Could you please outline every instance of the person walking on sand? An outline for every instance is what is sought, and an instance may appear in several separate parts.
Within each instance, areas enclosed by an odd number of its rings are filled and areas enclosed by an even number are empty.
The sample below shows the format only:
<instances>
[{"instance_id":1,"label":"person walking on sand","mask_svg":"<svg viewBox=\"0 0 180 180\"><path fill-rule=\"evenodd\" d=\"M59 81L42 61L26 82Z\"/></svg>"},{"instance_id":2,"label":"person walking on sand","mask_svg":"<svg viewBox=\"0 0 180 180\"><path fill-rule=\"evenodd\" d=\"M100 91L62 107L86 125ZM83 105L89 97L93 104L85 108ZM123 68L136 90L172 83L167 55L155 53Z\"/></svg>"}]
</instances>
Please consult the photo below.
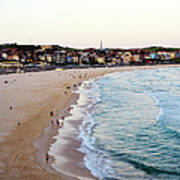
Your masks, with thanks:
<instances>
[{"instance_id":1,"label":"person walking on sand","mask_svg":"<svg viewBox=\"0 0 180 180\"><path fill-rule=\"evenodd\" d=\"M64 123L62 120L61 125L62 128L64 124Z\"/></svg>"},{"instance_id":2,"label":"person walking on sand","mask_svg":"<svg viewBox=\"0 0 180 180\"><path fill-rule=\"evenodd\" d=\"M47 152L46 154L46 161L48 165L49 156Z\"/></svg>"},{"instance_id":3,"label":"person walking on sand","mask_svg":"<svg viewBox=\"0 0 180 180\"><path fill-rule=\"evenodd\" d=\"M55 121L51 120L51 127L54 127L54 122Z\"/></svg>"},{"instance_id":4,"label":"person walking on sand","mask_svg":"<svg viewBox=\"0 0 180 180\"><path fill-rule=\"evenodd\" d=\"M57 126L60 126L59 120L57 118L56 122Z\"/></svg>"}]
</instances>

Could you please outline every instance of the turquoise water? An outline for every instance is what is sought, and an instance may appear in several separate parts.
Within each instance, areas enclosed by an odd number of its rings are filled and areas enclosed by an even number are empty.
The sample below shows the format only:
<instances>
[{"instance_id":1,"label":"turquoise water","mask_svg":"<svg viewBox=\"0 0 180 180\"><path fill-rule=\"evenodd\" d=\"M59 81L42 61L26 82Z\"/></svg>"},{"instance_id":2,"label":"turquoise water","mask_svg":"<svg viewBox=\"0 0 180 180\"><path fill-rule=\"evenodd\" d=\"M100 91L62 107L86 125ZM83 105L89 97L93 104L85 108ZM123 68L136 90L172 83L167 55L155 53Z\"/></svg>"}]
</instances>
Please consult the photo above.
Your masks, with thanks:
<instances>
[{"instance_id":1,"label":"turquoise water","mask_svg":"<svg viewBox=\"0 0 180 180\"><path fill-rule=\"evenodd\" d=\"M180 68L170 68L166 69L159 69L135 71L115 73L93 81L85 82L84 86L80 91L85 98L82 108L86 109L84 116L82 125L80 127L80 133L79 138L82 142L79 150L85 153L84 163L94 176L100 179L180 179Z\"/></svg>"}]
</instances>

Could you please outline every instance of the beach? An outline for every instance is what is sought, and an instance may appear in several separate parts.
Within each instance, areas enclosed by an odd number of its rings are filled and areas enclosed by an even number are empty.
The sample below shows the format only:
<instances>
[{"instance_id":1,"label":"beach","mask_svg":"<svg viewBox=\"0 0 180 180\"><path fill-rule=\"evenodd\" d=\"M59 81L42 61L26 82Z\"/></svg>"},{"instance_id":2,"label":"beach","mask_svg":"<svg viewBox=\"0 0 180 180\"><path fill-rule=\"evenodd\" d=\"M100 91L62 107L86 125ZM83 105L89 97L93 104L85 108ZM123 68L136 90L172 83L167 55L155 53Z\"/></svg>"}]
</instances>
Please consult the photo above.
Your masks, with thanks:
<instances>
[{"instance_id":1,"label":"beach","mask_svg":"<svg viewBox=\"0 0 180 180\"><path fill-rule=\"evenodd\" d=\"M77 136L77 129L80 123L79 121L67 122L70 126L66 125L66 118L64 121L65 126L61 128L66 139L63 142L63 135L62 138L62 144L63 148L62 159L67 159L66 163L64 163L64 167L60 167L58 173L50 164L54 162L54 158L51 155L47 164L44 156L48 152L51 145L55 140L53 137L57 135L59 127L52 127L51 120L57 117L59 118L63 116L67 118L69 114L68 109L71 104L75 104L78 98L78 94L73 93L81 84L85 80L92 78L103 76L104 74L116 72L135 70L164 67L179 67L179 65L157 65L155 66L136 66L111 68L83 69L75 69L61 71L59 72L53 71L19 74L4 75L0 76L0 179L36 179L53 179L95 179L85 167L83 164L83 154L75 150L79 147L80 142L76 141L75 136ZM73 127L74 131L68 130L69 126Z\"/></svg>"}]
</instances>

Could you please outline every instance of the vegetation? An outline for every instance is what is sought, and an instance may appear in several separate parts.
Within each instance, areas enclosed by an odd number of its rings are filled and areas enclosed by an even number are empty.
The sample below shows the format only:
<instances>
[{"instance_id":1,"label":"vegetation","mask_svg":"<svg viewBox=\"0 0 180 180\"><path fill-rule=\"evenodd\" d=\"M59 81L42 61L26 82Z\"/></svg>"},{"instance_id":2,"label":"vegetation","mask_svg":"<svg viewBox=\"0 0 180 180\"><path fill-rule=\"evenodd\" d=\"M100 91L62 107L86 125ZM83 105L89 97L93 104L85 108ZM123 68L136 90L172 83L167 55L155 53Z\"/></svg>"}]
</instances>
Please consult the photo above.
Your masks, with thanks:
<instances>
[{"instance_id":1,"label":"vegetation","mask_svg":"<svg viewBox=\"0 0 180 180\"><path fill-rule=\"evenodd\" d=\"M180 58L174 58L176 59L172 59L171 62L174 63L180 63Z\"/></svg>"},{"instance_id":2,"label":"vegetation","mask_svg":"<svg viewBox=\"0 0 180 180\"><path fill-rule=\"evenodd\" d=\"M146 50L155 51L153 52L160 51L171 51L171 52L179 50L179 48L173 48L167 47L169 48L163 47L157 47L159 46L155 47L157 46L151 46L153 47L143 48Z\"/></svg>"}]
</instances>

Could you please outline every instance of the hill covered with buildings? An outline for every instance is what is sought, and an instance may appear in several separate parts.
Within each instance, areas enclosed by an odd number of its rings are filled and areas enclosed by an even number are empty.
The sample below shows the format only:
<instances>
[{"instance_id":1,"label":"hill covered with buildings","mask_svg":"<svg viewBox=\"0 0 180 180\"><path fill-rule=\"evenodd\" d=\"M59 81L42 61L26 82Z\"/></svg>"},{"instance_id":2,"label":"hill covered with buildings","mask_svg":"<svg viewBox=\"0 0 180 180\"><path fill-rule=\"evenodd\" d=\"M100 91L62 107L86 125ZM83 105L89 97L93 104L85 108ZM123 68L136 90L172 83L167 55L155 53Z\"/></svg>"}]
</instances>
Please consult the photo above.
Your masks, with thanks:
<instances>
[{"instance_id":1,"label":"hill covered with buildings","mask_svg":"<svg viewBox=\"0 0 180 180\"><path fill-rule=\"evenodd\" d=\"M58 45L24 45L13 43L15 44L0 44L0 67L1 71L5 70L14 71L20 70L27 71L35 71L53 69L58 67L69 68L95 67L102 66L111 66L134 65L158 64L171 63L180 63L180 48L168 48L155 46L151 47L144 48L128 49L113 48L97 49L94 48L80 49L65 47Z\"/></svg>"}]
</instances>

